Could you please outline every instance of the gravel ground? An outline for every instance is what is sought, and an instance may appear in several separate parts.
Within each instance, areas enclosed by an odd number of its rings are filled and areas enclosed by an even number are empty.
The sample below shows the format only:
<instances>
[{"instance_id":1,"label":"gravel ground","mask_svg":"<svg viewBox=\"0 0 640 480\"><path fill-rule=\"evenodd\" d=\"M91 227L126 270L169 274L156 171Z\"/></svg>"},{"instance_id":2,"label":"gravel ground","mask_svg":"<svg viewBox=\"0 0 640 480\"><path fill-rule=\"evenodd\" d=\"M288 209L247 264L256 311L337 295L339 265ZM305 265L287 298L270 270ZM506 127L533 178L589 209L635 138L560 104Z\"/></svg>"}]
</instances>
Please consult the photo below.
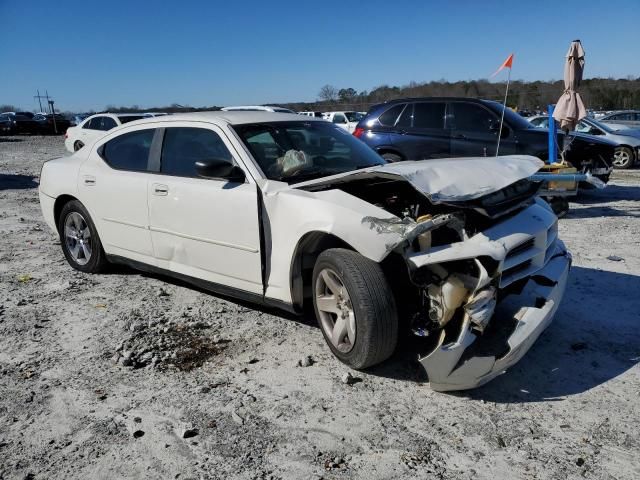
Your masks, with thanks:
<instances>
[{"instance_id":1,"label":"gravel ground","mask_svg":"<svg viewBox=\"0 0 640 480\"><path fill-rule=\"evenodd\" d=\"M170 280L120 268L103 275L85 275L71 269L64 260L57 238L43 222L37 196L37 179L42 161L65 154L61 137L0 137L0 479L104 478L257 479L356 478L625 479L640 478L640 314L640 171L616 172L608 189L583 194L560 223L561 234L575 256L568 292L554 322L517 366L479 390L448 395L431 391L408 348L402 348L388 363L342 383L347 369L331 356L314 321L229 301Z\"/></svg>"}]
</instances>

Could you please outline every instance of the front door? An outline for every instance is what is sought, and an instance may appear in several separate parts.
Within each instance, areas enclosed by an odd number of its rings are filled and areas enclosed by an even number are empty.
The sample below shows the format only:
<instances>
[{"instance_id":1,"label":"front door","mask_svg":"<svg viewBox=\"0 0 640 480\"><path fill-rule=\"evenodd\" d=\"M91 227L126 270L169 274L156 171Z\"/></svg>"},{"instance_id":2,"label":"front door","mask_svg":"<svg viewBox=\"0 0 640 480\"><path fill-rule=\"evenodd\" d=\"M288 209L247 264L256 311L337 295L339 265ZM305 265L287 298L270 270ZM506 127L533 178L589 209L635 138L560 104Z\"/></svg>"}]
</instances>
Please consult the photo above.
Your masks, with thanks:
<instances>
[{"instance_id":1,"label":"front door","mask_svg":"<svg viewBox=\"0 0 640 480\"><path fill-rule=\"evenodd\" d=\"M481 105L467 102L450 102L450 112L448 117L451 127L451 151L453 157L462 157L495 156L497 147L498 131L500 124L500 118L493 112ZM499 151L500 155L516 154L516 145L514 133L510 130L508 126L504 125Z\"/></svg>"},{"instance_id":2,"label":"front door","mask_svg":"<svg viewBox=\"0 0 640 480\"><path fill-rule=\"evenodd\" d=\"M233 161L233 148L222 131L210 125L205 128L195 125L191 126L165 128L160 157L159 173L149 182L148 199L150 228L155 254L159 267L218 284L254 293L262 293L262 286L257 186L253 183L232 183L225 180L198 178L194 162L216 158Z\"/></svg>"}]
</instances>

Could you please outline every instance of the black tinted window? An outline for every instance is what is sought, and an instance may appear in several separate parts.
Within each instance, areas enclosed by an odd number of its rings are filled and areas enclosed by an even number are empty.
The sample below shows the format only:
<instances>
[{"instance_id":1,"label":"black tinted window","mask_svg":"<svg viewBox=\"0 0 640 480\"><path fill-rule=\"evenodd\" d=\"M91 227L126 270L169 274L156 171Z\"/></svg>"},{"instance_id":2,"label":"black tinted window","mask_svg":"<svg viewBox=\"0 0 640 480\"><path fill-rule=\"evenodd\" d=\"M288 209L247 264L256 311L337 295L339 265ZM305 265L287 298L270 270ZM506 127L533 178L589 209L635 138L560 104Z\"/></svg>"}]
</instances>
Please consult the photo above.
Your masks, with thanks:
<instances>
[{"instance_id":1,"label":"black tinted window","mask_svg":"<svg viewBox=\"0 0 640 480\"><path fill-rule=\"evenodd\" d=\"M478 105L467 103L452 103L453 128L460 130L483 132L488 132L493 124L499 120L495 114Z\"/></svg>"},{"instance_id":2,"label":"black tinted window","mask_svg":"<svg viewBox=\"0 0 640 480\"><path fill-rule=\"evenodd\" d=\"M118 169L138 171L146 171L148 162L149 153L155 130L156 129L147 129L123 134L107 142L103 147L102 155L106 162L112 167Z\"/></svg>"},{"instance_id":3,"label":"black tinted window","mask_svg":"<svg viewBox=\"0 0 640 480\"><path fill-rule=\"evenodd\" d=\"M95 117L86 122L83 126L83 128L88 129L100 130L102 117Z\"/></svg>"},{"instance_id":4,"label":"black tinted window","mask_svg":"<svg viewBox=\"0 0 640 480\"><path fill-rule=\"evenodd\" d=\"M219 136L211 130L199 128L166 128L164 137L161 160L161 172L171 175L196 177L195 162L214 158L232 161L232 156Z\"/></svg>"},{"instance_id":5,"label":"black tinted window","mask_svg":"<svg viewBox=\"0 0 640 480\"><path fill-rule=\"evenodd\" d=\"M381 125L386 126L394 126L398 117L401 113L406 104L400 104L392 107L385 112L380 116L378 120Z\"/></svg>"},{"instance_id":6,"label":"black tinted window","mask_svg":"<svg viewBox=\"0 0 640 480\"><path fill-rule=\"evenodd\" d=\"M142 115L129 115L125 116L119 116L118 118L122 125L123 124L133 121L148 117L146 117Z\"/></svg>"},{"instance_id":7,"label":"black tinted window","mask_svg":"<svg viewBox=\"0 0 640 480\"><path fill-rule=\"evenodd\" d=\"M109 117L103 117L102 123L101 126L101 130L107 131L117 126L115 120Z\"/></svg>"},{"instance_id":8,"label":"black tinted window","mask_svg":"<svg viewBox=\"0 0 640 480\"><path fill-rule=\"evenodd\" d=\"M444 129L445 103L433 102L435 103L414 103L413 122L413 127L419 128Z\"/></svg>"}]
</instances>

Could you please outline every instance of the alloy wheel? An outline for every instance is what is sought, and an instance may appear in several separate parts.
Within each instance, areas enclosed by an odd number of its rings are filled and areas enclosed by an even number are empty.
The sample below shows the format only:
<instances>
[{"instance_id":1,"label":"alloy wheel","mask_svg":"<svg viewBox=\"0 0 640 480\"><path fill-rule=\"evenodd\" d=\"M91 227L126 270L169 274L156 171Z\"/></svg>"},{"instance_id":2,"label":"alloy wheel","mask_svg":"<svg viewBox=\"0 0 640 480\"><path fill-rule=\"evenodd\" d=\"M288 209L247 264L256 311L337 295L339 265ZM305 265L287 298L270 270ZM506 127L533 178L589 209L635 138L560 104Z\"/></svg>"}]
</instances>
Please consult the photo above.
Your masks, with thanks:
<instances>
[{"instance_id":1,"label":"alloy wheel","mask_svg":"<svg viewBox=\"0 0 640 480\"><path fill-rule=\"evenodd\" d=\"M329 268L325 268L319 274L316 282L315 291L316 305L322 328L333 346L341 352L346 353L352 350L356 339L356 328L355 313L348 293L343 281L337 273Z\"/></svg>"},{"instance_id":2,"label":"alloy wheel","mask_svg":"<svg viewBox=\"0 0 640 480\"><path fill-rule=\"evenodd\" d=\"M90 261L92 252L91 239L91 234L89 226L83 216L77 212L72 212L67 215L64 224L64 236L67 249L70 255L78 265L85 265Z\"/></svg>"}]
</instances>

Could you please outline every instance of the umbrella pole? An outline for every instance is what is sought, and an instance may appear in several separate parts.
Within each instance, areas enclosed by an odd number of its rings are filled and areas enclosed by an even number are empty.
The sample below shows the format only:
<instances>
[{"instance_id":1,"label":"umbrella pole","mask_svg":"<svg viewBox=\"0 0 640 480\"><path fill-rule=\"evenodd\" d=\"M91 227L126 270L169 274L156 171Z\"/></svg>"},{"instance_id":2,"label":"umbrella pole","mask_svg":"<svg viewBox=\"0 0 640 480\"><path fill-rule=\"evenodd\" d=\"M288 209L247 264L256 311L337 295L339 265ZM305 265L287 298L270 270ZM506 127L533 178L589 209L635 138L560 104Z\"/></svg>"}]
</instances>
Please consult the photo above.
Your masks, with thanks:
<instances>
[{"instance_id":1,"label":"umbrella pole","mask_svg":"<svg viewBox=\"0 0 640 480\"><path fill-rule=\"evenodd\" d=\"M504 100L503 104L503 108L499 126L497 144L496 152L496 156L500 155L499 154L499 151L502 131L503 125L504 116L504 112L506 108L506 105L509 87L510 81L511 68L509 68L508 74L508 78L506 88Z\"/></svg>"}]
</instances>

